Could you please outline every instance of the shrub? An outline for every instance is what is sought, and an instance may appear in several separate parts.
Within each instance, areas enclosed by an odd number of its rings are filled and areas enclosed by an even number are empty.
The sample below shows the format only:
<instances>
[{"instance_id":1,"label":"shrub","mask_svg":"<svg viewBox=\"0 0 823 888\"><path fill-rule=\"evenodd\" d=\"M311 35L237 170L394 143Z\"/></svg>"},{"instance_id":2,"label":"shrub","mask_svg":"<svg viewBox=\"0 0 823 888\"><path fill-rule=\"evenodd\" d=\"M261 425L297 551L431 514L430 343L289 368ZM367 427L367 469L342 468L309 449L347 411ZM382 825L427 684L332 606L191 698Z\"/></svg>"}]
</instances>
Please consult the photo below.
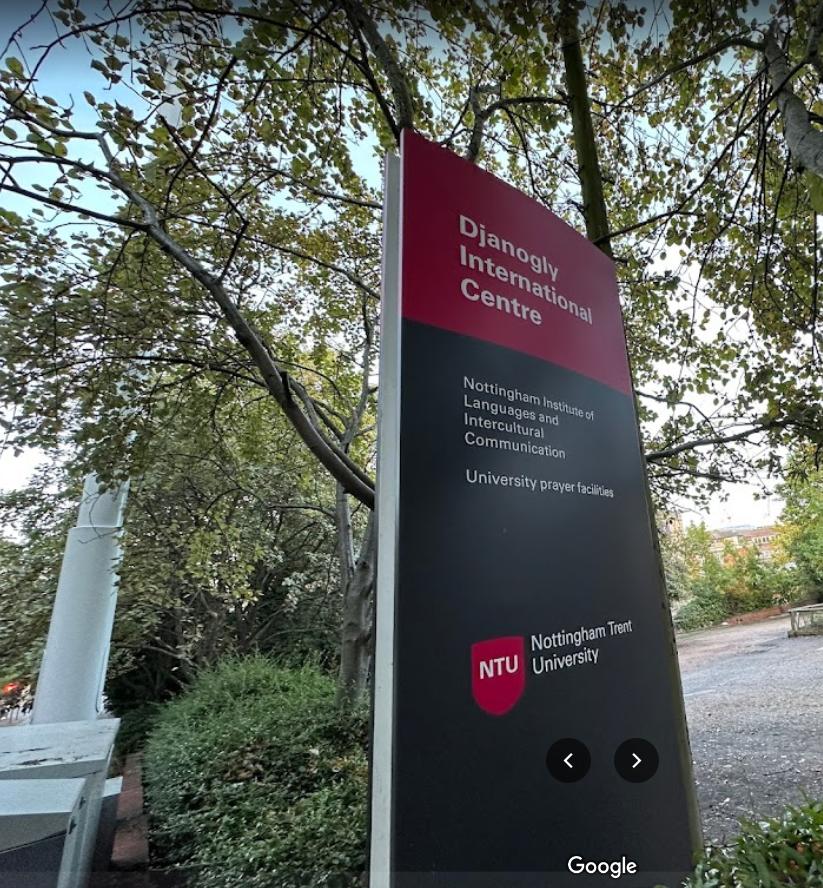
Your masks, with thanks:
<instances>
[{"instance_id":1,"label":"shrub","mask_svg":"<svg viewBox=\"0 0 823 888\"><path fill-rule=\"evenodd\" d=\"M778 817L754 823L743 823L741 832L732 845L708 850L692 877L684 884L689 888L777 888L781 886L803 886L807 888L823 888L823 803L810 803L802 806L790 806Z\"/></svg>"},{"instance_id":2,"label":"shrub","mask_svg":"<svg viewBox=\"0 0 823 888\"><path fill-rule=\"evenodd\" d=\"M729 612L723 599L717 596L703 595L696 595L678 610L676 616L677 625L684 630L691 630L701 628L712 624L721 622L729 616Z\"/></svg>"},{"instance_id":3,"label":"shrub","mask_svg":"<svg viewBox=\"0 0 823 888\"><path fill-rule=\"evenodd\" d=\"M314 668L285 669L260 656L228 661L201 675L187 693L163 707L147 743L145 765L147 796L153 850L164 863L189 869L194 888L306 888L322 884L334 888L356 885L365 866L367 769L365 749L368 720L363 710L347 714L335 704L335 684Z\"/></svg>"}]
</instances>

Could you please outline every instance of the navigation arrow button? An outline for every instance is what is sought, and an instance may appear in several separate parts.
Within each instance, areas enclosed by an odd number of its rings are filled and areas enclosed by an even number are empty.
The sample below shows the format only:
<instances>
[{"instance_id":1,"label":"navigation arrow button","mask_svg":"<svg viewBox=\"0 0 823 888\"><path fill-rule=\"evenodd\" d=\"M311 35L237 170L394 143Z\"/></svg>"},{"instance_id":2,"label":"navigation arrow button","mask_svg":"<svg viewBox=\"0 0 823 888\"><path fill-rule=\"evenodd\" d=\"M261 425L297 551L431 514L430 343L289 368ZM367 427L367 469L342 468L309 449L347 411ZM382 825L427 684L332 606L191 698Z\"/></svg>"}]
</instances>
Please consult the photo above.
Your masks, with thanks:
<instances>
[{"instance_id":1,"label":"navigation arrow button","mask_svg":"<svg viewBox=\"0 0 823 888\"><path fill-rule=\"evenodd\" d=\"M644 782L650 779L656 774L659 763L659 758L656 748L648 741L641 738L632 738L622 743L618 748L614 757L615 768L620 776L629 782L638 783Z\"/></svg>"},{"instance_id":2,"label":"navigation arrow button","mask_svg":"<svg viewBox=\"0 0 823 888\"><path fill-rule=\"evenodd\" d=\"M591 763L591 756L586 746L579 740L572 738L565 738L555 742L548 751L546 758L546 765L551 775L560 782L569 783L575 782L583 778L588 773Z\"/></svg>"}]
</instances>

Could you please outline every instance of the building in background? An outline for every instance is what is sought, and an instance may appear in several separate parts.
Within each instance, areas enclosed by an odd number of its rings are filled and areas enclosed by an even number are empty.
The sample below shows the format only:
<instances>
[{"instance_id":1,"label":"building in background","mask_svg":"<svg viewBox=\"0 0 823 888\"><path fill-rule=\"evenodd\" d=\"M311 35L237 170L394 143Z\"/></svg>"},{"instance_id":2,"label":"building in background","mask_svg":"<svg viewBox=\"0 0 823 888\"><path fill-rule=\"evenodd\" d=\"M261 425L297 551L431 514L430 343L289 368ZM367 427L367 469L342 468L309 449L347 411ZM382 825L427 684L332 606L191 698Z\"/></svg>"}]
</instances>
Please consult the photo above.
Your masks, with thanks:
<instances>
[{"instance_id":1,"label":"building in background","mask_svg":"<svg viewBox=\"0 0 823 888\"><path fill-rule=\"evenodd\" d=\"M765 561L771 561L775 555L778 538L777 527L771 525L762 527L738 526L715 531L711 531L712 539L710 550L721 559L728 543L735 549L751 546L757 549L760 558Z\"/></svg>"}]
</instances>

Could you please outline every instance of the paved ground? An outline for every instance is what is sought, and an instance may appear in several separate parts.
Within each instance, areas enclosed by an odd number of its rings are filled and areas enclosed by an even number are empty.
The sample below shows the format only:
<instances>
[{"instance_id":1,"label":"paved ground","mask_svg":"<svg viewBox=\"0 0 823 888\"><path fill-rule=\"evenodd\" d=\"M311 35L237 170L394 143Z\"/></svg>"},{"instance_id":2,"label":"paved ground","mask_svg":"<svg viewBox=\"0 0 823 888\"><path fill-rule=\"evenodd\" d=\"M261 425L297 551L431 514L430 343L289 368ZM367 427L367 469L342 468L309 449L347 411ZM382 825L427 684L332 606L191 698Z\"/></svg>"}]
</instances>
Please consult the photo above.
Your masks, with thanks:
<instances>
[{"instance_id":1,"label":"paved ground","mask_svg":"<svg viewBox=\"0 0 823 888\"><path fill-rule=\"evenodd\" d=\"M777 617L755 624L716 628L678 636L679 658L705 838L716 843L737 832L738 819L776 811L784 804L809 798L823 799L823 637L787 638L788 617Z\"/></svg>"}]
</instances>

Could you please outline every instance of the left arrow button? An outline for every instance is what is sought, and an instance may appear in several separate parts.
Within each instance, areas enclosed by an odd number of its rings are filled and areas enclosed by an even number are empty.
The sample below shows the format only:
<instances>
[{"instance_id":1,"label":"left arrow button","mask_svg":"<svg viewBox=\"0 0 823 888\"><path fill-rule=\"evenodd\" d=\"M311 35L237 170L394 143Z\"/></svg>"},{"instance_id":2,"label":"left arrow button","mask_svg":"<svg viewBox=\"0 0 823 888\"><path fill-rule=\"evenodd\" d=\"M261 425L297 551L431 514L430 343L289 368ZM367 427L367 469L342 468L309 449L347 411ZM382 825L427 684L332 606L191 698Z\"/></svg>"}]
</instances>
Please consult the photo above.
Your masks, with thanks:
<instances>
[{"instance_id":1,"label":"left arrow button","mask_svg":"<svg viewBox=\"0 0 823 888\"><path fill-rule=\"evenodd\" d=\"M588 773L591 763L591 758L588 748L580 741L573 738L564 738L553 743L546 756L546 765L551 775L560 782L569 783L575 782L583 778Z\"/></svg>"}]
</instances>

